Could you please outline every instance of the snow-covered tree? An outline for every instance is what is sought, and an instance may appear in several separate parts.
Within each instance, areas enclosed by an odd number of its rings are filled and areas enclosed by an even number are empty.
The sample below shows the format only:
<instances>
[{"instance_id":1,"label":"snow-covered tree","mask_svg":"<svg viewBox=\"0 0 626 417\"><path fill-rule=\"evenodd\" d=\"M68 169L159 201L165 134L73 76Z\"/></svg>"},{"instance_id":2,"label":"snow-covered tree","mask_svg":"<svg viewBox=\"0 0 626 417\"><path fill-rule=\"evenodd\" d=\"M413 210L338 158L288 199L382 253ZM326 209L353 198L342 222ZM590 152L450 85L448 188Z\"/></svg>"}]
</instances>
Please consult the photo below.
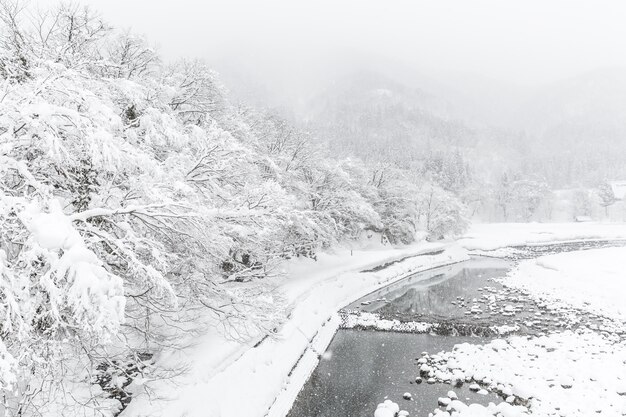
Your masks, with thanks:
<instances>
[{"instance_id":1,"label":"snow-covered tree","mask_svg":"<svg viewBox=\"0 0 626 417\"><path fill-rule=\"evenodd\" d=\"M493 193L494 198L496 206L500 209L502 213L502 217L505 222L509 220L510 205L512 202L514 197L513 190L513 185L508 175L505 172L500 179L499 183L497 184Z\"/></svg>"},{"instance_id":2,"label":"snow-covered tree","mask_svg":"<svg viewBox=\"0 0 626 417\"><path fill-rule=\"evenodd\" d=\"M441 239L445 237L451 237L460 235L468 228L469 221L465 213L465 208L461 202L455 197L433 184L429 184L422 190L420 200L420 210L426 230L431 239Z\"/></svg>"},{"instance_id":3,"label":"snow-covered tree","mask_svg":"<svg viewBox=\"0 0 626 417\"><path fill-rule=\"evenodd\" d=\"M539 181L522 179L514 182L512 187L513 201L517 210L518 214L522 220L527 222L530 221L537 212L542 203L546 200L550 193L549 188L545 182Z\"/></svg>"},{"instance_id":4,"label":"snow-covered tree","mask_svg":"<svg viewBox=\"0 0 626 417\"><path fill-rule=\"evenodd\" d=\"M574 216L591 216L593 211L593 203L589 191L585 189L578 189L574 191L572 204Z\"/></svg>"},{"instance_id":5,"label":"snow-covered tree","mask_svg":"<svg viewBox=\"0 0 626 417\"><path fill-rule=\"evenodd\" d=\"M612 188L610 184L606 181L598 186L597 193L600 200L600 204L605 210L605 214L608 218L608 211L609 207L617 202L617 200L615 196Z\"/></svg>"},{"instance_id":6,"label":"snow-covered tree","mask_svg":"<svg viewBox=\"0 0 626 417\"><path fill-rule=\"evenodd\" d=\"M125 32L120 34L109 44L101 63L99 63L102 69L103 75L116 78L128 78L139 77L148 73L156 69L160 59L154 48L150 47L145 39L129 32Z\"/></svg>"}]
</instances>

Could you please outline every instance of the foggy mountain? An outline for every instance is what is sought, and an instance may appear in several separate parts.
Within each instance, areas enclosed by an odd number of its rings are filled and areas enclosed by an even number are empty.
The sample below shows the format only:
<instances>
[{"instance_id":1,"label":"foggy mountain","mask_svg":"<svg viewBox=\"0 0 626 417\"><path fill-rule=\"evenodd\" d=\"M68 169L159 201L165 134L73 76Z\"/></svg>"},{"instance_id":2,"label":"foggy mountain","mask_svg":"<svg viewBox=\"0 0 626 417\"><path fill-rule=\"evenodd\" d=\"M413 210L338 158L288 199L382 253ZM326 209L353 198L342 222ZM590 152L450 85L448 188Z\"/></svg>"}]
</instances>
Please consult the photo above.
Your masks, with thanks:
<instances>
[{"instance_id":1,"label":"foggy mountain","mask_svg":"<svg viewBox=\"0 0 626 417\"><path fill-rule=\"evenodd\" d=\"M626 121L623 116L626 111L626 69L604 69L590 72L546 87L521 106L517 129L527 132L532 153L533 169L552 169L544 173L555 185L570 186L582 185L591 186L605 179L618 179L626 177L626 168L624 162L626 158Z\"/></svg>"},{"instance_id":2,"label":"foggy mountain","mask_svg":"<svg viewBox=\"0 0 626 417\"><path fill-rule=\"evenodd\" d=\"M522 132L511 128L493 126L469 118L463 110L473 108L478 112L485 114L478 106L460 106L454 97L464 96L467 101L478 100L477 96L454 88L420 75L411 82L409 72L397 72L406 84L385 74L369 70L351 73L335 80L322 89L303 106L300 102L300 114L292 114L296 122L316 133L317 137L327 142L332 149L339 154L356 156L367 161L390 162L397 163L423 171L429 159L448 158L444 154L451 149L471 164L472 172L484 182L496 178L507 169L519 169L528 143L522 139ZM416 87L416 80L423 82L427 87ZM505 112L514 105L510 104Z\"/></svg>"},{"instance_id":3,"label":"foggy mountain","mask_svg":"<svg viewBox=\"0 0 626 417\"><path fill-rule=\"evenodd\" d=\"M367 160L371 155L372 147L378 147L378 156L389 156L386 152L396 153L396 157L407 156L424 156L444 146L464 146L472 134L471 129L461 122L453 119L449 116L449 103L437 96L419 88L411 88L380 74L372 72L362 72L352 74L333 83L309 102L304 123L313 130L319 131L322 137L326 137L335 149L348 149Z\"/></svg>"},{"instance_id":4,"label":"foggy mountain","mask_svg":"<svg viewBox=\"0 0 626 417\"><path fill-rule=\"evenodd\" d=\"M472 161L473 170L486 180L493 179L506 170L525 176L539 177L555 187L595 186L603 180L626 177L623 161L626 155L626 122L622 116L626 111L626 72L622 69L606 69L589 72L566 80L537 87L527 87L495 80L471 73L449 72L430 77L399 62L368 64L366 69L347 68L309 83L293 85L286 81L279 87L270 82L254 84L248 77L248 99L253 96L295 123L317 133L336 151L365 159L402 160L406 165L451 146Z\"/></svg>"},{"instance_id":5,"label":"foggy mountain","mask_svg":"<svg viewBox=\"0 0 626 417\"><path fill-rule=\"evenodd\" d=\"M579 76L546 86L534 94L524 105L524 112L519 119L518 127L535 132L539 135L548 135L550 132L569 125L583 127L582 136L593 134L596 129L599 137L608 137L626 129L626 120L622 116L626 110L626 68L614 68L612 69L601 69L583 74Z\"/></svg>"}]
</instances>

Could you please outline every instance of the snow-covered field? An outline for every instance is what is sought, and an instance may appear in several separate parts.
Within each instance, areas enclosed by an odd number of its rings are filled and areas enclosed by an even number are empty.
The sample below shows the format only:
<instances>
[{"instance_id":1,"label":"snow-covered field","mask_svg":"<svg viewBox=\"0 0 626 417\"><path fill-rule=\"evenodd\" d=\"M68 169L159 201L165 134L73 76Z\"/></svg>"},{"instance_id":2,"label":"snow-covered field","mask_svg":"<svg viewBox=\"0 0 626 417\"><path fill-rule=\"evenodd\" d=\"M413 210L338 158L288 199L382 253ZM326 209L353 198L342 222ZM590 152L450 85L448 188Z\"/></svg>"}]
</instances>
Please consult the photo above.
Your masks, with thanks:
<instances>
[{"instance_id":1,"label":"snow-covered field","mask_svg":"<svg viewBox=\"0 0 626 417\"><path fill-rule=\"evenodd\" d=\"M532 260L528 260L521 263L506 280L507 285L527 290L537 297L541 297L556 303L563 302L582 309L626 322L626 248L622 247L612 248L596 249L545 256Z\"/></svg>"},{"instance_id":2,"label":"snow-covered field","mask_svg":"<svg viewBox=\"0 0 626 417\"><path fill-rule=\"evenodd\" d=\"M197 340L194 346L180 352L163 352L157 364L164 368L187 368L187 372L176 378L165 381L154 381L135 388L135 397L123 415L136 417L159 416L222 416L245 417L265 416L271 408L269 416L282 416L286 414L300 389L316 365L320 354L324 352L339 324L338 309L380 287L415 272L468 259L466 252L457 246L426 243L408 248L367 251L343 252L332 255L322 255L317 262L306 260L291 264L285 272L288 278L277 287L290 304L289 319L274 336L245 343L229 339L215 329ZM443 253L410 258L377 272L362 273L358 271L412 255L437 251L445 249Z\"/></svg>"},{"instance_id":3,"label":"snow-covered field","mask_svg":"<svg viewBox=\"0 0 626 417\"><path fill-rule=\"evenodd\" d=\"M469 250L493 250L513 246L553 243L580 240L626 239L626 223L603 223L590 222L586 223L503 223L473 224L468 232L459 240L459 244Z\"/></svg>"}]
</instances>

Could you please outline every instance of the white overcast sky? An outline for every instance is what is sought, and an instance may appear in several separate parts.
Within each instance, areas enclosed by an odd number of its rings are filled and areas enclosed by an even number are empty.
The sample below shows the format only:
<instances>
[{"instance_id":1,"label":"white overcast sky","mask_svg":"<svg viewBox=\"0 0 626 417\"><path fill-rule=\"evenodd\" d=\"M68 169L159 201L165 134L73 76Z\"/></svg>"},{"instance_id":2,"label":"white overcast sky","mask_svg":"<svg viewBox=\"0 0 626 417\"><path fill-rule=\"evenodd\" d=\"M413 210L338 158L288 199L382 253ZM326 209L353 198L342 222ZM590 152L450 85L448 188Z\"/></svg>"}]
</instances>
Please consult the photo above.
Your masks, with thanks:
<instances>
[{"instance_id":1,"label":"white overcast sky","mask_svg":"<svg viewBox=\"0 0 626 417\"><path fill-rule=\"evenodd\" d=\"M227 62L231 65L258 68L259 72L292 70L305 71L332 64L338 55L353 54L369 59L386 59L403 61L424 71L442 70L469 71L498 79L527 83L550 81L600 67L626 66L626 0L411 0L171 0L84 0L115 26L131 28L148 36L168 59L184 56L203 57L209 62Z\"/></svg>"}]
</instances>

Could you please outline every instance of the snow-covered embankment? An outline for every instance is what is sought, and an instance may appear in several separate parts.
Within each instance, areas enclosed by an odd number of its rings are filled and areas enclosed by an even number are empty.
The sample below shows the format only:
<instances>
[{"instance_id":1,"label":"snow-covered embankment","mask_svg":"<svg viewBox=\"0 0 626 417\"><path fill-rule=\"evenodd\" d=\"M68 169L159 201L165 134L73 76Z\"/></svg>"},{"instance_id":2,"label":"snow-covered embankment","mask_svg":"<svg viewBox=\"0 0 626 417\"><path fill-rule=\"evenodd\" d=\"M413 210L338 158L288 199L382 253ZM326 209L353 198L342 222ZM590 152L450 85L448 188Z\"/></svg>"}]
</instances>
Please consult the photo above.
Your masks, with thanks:
<instances>
[{"instance_id":1,"label":"snow-covered embankment","mask_svg":"<svg viewBox=\"0 0 626 417\"><path fill-rule=\"evenodd\" d=\"M417 272L469 259L466 251L455 245L441 244L422 244L399 250L365 251L322 257L318 263L308 262L291 265L287 271L288 278L278 287L290 304L289 319L275 335L254 344L246 344L226 339L217 332L205 335L194 347L183 353L173 353L169 359L164 355L163 363L171 365L185 363L190 371L174 380L159 382L151 387L157 394L168 393L166 397L138 395L124 413L125 417L180 416L261 417L265 416L282 417L288 412L295 398L319 360L319 355L325 351L339 325L338 310L353 301L383 286ZM376 272L359 272L400 259L405 259Z\"/></svg>"}]
</instances>

